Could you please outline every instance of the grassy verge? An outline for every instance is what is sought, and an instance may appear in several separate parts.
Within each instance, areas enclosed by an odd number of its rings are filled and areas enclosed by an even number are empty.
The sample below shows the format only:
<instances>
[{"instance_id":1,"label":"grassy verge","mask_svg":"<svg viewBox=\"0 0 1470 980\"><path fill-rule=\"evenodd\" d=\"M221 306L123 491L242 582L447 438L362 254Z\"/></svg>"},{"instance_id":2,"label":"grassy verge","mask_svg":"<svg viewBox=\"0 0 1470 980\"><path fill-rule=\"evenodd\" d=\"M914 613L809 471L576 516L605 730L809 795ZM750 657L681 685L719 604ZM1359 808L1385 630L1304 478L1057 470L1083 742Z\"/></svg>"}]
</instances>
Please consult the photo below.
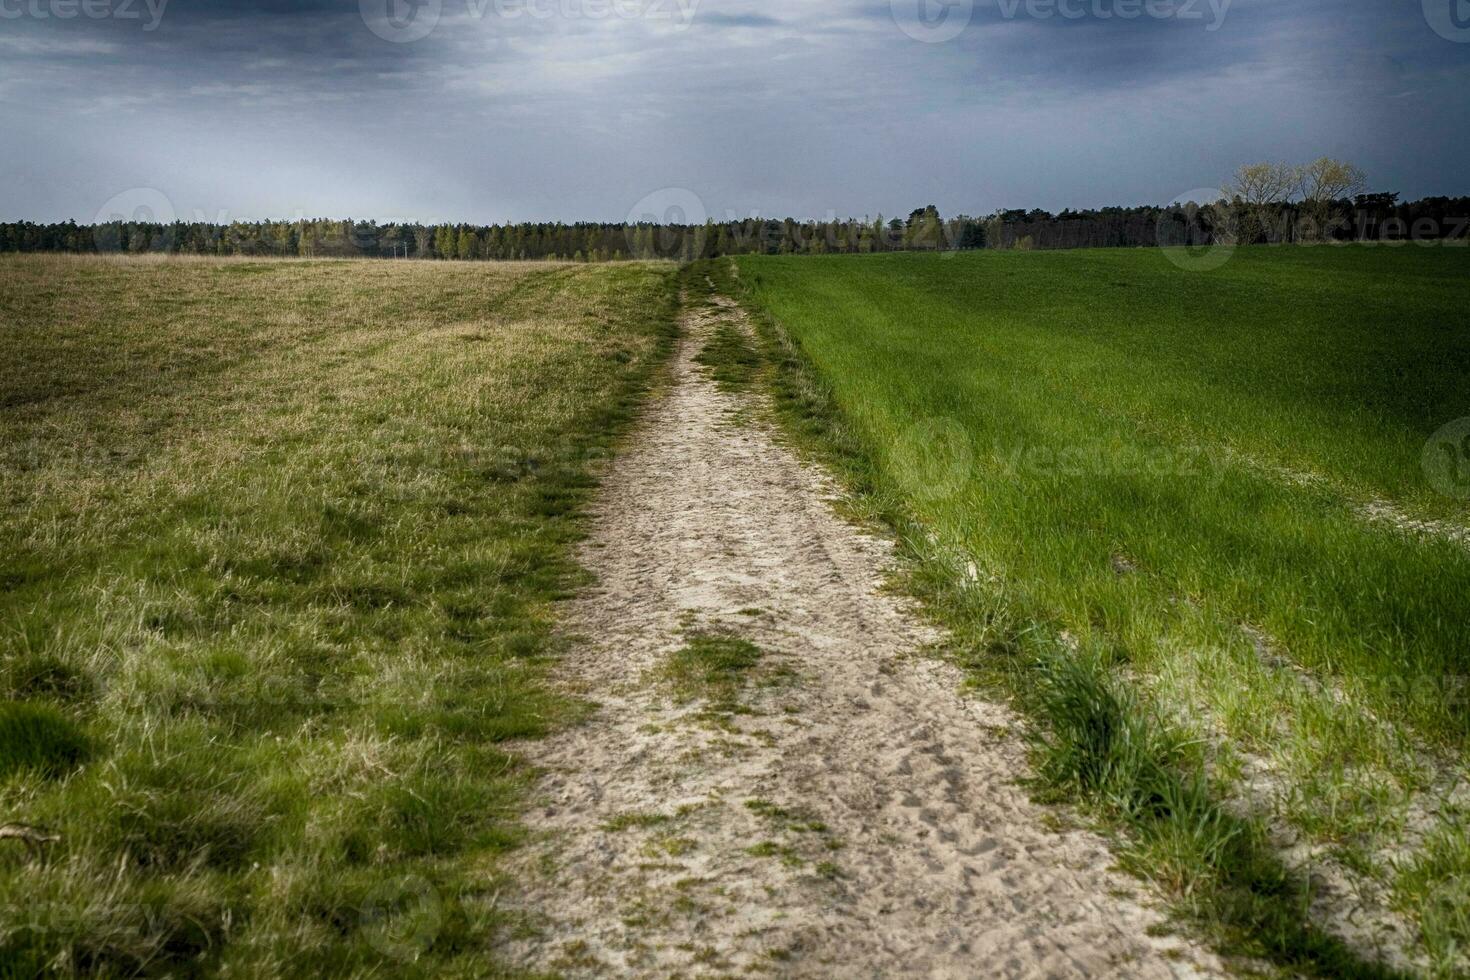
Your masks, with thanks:
<instances>
[{"instance_id":1,"label":"grassy verge","mask_svg":"<svg viewBox=\"0 0 1470 980\"><path fill-rule=\"evenodd\" d=\"M1126 864L1159 883L1179 911L1226 950L1260 958L1294 974L1394 976L1362 943L1350 947L1322 925L1306 875L1281 863L1278 834L1286 824L1337 861L1357 857L1419 930L1412 953L1432 972L1454 973L1459 940L1448 934L1451 866L1423 850L1434 886L1417 887L1375 849L1404 825L1405 801L1443 774L1414 745L1458 758L1464 708L1382 680L1421 670L1442 678L1460 662L1454 594L1470 564L1448 543L1370 524L1339 494L1241 458L1277 439L1282 459L1302 429L1275 428L1238 406L1212 413L1215 396L1245 384L1245 401L1272 412L1270 398L1242 381L1226 353L1259 361L1261 349L1236 335L1190 350L1201 327L1170 334L1174 305L1192 289L1189 303L1227 310L1245 294L1279 303L1275 289L1311 272L1291 264L1345 262L1344 280L1362 273L1356 253L1267 253L1229 270L1243 282L1183 279L1157 255L864 259L849 262L746 260L708 272L743 298L757 322L779 411L792 434L844 475L858 517L887 523L899 538L909 586L953 633L955 653L978 683L1009 698L1035 719L1039 792L1080 801L1122 833ZM1432 256L1424 269L1381 273L1429 279L1438 291L1415 300L1439 317L1455 317L1448 267ZM1098 275L1142 286L1117 312L1097 303ZM1262 757L1275 764L1267 806L1246 793L1247 774ZM1459 512L1419 491L1394 498L1406 509L1442 518ZM1409 481L1374 464L1353 483L1382 494ZM1060 449L1090 446L1106 466L1056 465ZM1051 465L1015 465L1014 445L1039 447L1052 449ZM1309 314L1353 324L1351 293ZM1393 433L1398 460L1425 437ZM1453 399L1444 380L1423 387L1425 398ZM1338 459L1333 479L1346 483L1355 461ZM1326 439L1309 443L1307 463L1331 448ZM1296 336L1275 341L1276 351L1295 351ZM1395 663L1383 644L1413 653ZM1327 380L1284 383L1329 390ZM1440 908L1438 938L1426 909ZM1429 343L1432 322L1412 342Z\"/></svg>"},{"instance_id":2,"label":"grassy verge","mask_svg":"<svg viewBox=\"0 0 1470 980\"><path fill-rule=\"evenodd\" d=\"M362 262L206 262L9 257L1 262L0 487L0 818L60 835L39 858L0 840L0 976L183 974L483 975L493 969L495 856L518 843L516 808L525 774L498 742L542 733L573 711L542 687L553 601L578 580L568 555L595 466L627 419L670 342L676 302L672 268L649 265L572 266Z\"/></svg>"}]
</instances>

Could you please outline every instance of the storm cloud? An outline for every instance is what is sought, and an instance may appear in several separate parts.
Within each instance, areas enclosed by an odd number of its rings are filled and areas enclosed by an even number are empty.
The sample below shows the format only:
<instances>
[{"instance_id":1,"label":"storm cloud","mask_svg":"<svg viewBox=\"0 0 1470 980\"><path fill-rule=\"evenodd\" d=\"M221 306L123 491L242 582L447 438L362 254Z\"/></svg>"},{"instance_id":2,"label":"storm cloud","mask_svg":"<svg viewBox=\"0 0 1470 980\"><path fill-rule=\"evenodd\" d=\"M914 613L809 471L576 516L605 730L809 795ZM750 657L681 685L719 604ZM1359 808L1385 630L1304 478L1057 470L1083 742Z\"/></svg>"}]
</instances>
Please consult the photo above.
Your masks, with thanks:
<instances>
[{"instance_id":1,"label":"storm cloud","mask_svg":"<svg viewBox=\"0 0 1470 980\"><path fill-rule=\"evenodd\" d=\"M302 215L430 221L621 220L641 201L691 198L711 217L889 215L932 203L947 213L1165 202L1194 189L1216 185L1241 161L1346 156L1367 170L1372 187L1412 196L1470 193L1470 30L1447 0L894 0L890 2L697 0L0 0L0 217L89 220L116 195L142 188L160 193L180 215L222 219Z\"/></svg>"}]
</instances>

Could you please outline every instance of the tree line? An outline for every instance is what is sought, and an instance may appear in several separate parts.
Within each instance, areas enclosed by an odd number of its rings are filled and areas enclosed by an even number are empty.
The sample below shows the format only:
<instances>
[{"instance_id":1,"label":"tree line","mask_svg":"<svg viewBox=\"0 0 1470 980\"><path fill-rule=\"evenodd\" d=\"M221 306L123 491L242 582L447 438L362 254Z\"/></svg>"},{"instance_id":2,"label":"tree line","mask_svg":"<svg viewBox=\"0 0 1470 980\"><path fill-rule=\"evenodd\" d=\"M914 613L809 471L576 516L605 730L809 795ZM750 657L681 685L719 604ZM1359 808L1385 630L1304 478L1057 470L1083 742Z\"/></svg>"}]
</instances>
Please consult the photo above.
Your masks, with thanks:
<instances>
[{"instance_id":1,"label":"tree line","mask_svg":"<svg viewBox=\"0 0 1470 980\"><path fill-rule=\"evenodd\" d=\"M1316 207L1297 202L1279 202L1267 205L1220 201L1211 204L1185 203L1163 207L1113 208L1077 211L1067 210L1055 215L1039 210L1002 212L985 222L987 247L1030 249L1165 246L1204 246L1222 244L1297 244L1321 242L1388 242L1466 240L1470 235L1470 197L1433 197L1402 203L1396 193L1374 193L1334 202L1324 223Z\"/></svg>"},{"instance_id":2,"label":"tree line","mask_svg":"<svg viewBox=\"0 0 1470 980\"><path fill-rule=\"evenodd\" d=\"M984 246L983 220L962 216L944 221L933 206L914 211L907 219L840 220L817 222L753 218L696 224L640 222L633 223L395 224L333 219L215 223L118 219L97 224L0 222L0 251L98 252L325 257L400 257L449 260L555 260L590 261L656 258L690 260L737 254L770 253L873 252Z\"/></svg>"},{"instance_id":3,"label":"tree line","mask_svg":"<svg viewBox=\"0 0 1470 980\"><path fill-rule=\"evenodd\" d=\"M1304 168L1265 163L1241 169L1212 201L1094 210L1001 210L987 216L942 218L934 205L912 211L906 218L806 221L751 218L699 223L618 223L416 224L326 219L238 222L115 220L95 224L0 222L0 251L328 257L393 257L448 260L563 260L592 262L657 258L687 261L724 255L858 253L976 249L1040 249L1352 241L1465 240L1470 219L1470 198L1433 197L1404 204L1395 193L1362 193L1362 175L1349 165L1325 159Z\"/></svg>"},{"instance_id":4,"label":"tree line","mask_svg":"<svg viewBox=\"0 0 1470 980\"><path fill-rule=\"evenodd\" d=\"M1057 216L1041 210L998 212L985 223L986 244L994 248L1053 248L1281 244L1362 241L1400 242L1404 241L1465 240L1470 233L1470 197L1433 197L1402 203L1398 193L1365 193L1366 175L1351 163L1324 157L1308 164L1260 163L1240 167L1219 191L1199 195L1214 200L1177 202L1163 207L1108 208L1096 211L1064 211Z\"/></svg>"}]
</instances>

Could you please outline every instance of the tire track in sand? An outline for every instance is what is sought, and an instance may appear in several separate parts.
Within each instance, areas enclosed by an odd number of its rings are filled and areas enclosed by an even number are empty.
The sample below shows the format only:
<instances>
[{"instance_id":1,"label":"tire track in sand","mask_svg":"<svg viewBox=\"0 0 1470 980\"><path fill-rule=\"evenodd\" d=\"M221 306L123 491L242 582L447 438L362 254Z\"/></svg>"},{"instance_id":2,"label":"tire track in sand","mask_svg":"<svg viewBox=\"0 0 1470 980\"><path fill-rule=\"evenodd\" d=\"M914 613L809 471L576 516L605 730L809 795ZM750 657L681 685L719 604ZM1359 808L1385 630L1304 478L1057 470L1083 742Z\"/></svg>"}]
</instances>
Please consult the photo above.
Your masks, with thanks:
<instances>
[{"instance_id":1,"label":"tire track in sand","mask_svg":"<svg viewBox=\"0 0 1470 980\"><path fill-rule=\"evenodd\" d=\"M1055 831L1057 812L1031 802L1015 782L1026 761L1007 708L959 694L959 670L919 652L935 636L898 600L879 591L889 547L838 519L826 503L837 491L817 469L802 465L765 423L731 417L759 401L719 390L692 360L714 325L722 319L747 327L738 308L720 301L685 313L669 391L651 407L634 442L609 470L581 558L599 580L565 610L577 642L558 671L563 685L599 706L586 723L520 749L543 773L527 822L543 834L523 852L522 890L514 901L528 924L505 942L513 963L572 975L699 975L1013 977L1178 977L1220 974L1219 960L1184 938L1150 935L1165 919L1139 897L1140 883L1117 871L1102 839L1083 829ZM761 674L732 714L676 699L655 675L664 657L683 646L689 629L734 631L766 650Z\"/></svg>"}]
</instances>

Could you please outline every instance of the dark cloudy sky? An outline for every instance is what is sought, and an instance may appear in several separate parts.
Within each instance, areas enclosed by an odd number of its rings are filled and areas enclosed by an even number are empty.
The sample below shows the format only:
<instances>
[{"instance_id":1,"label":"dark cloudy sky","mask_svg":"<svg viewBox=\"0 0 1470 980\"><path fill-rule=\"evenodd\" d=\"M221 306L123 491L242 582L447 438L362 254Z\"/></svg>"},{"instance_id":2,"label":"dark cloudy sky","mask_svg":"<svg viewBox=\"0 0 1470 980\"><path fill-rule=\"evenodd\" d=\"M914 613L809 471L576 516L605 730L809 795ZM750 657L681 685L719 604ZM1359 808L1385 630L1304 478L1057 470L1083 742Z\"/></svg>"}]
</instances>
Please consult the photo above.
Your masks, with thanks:
<instances>
[{"instance_id":1,"label":"dark cloudy sky","mask_svg":"<svg viewBox=\"0 0 1470 980\"><path fill-rule=\"evenodd\" d=\"M306 216L423 220L609 219L676 206L713 215L891 215L933 202L946 214L1162 202L1219 182L1241 161L1346 156L1368 171L1373 188L1413 195L1470 193L1470 0L1148 0L1059 0L428 0L0 0L0 218L90 220L111 201L144 201L207 219Z\"/></svg>"}]
</instances>

